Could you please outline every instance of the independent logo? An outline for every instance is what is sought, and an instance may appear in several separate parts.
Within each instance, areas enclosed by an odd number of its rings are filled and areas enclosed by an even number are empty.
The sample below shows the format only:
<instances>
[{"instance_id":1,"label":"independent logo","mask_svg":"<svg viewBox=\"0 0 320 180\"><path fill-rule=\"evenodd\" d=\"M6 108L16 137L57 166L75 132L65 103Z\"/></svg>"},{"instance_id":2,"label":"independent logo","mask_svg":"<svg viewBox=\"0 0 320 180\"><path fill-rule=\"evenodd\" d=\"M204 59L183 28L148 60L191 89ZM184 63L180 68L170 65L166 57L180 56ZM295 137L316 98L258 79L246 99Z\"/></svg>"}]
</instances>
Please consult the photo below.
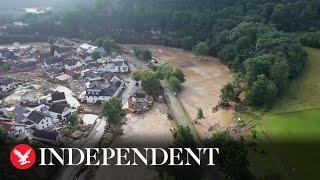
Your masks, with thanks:
<instances>
[{"instance_id":1,"label":"independent logo","mask_svg":"<svg viewBox=\"0 0 320 180\"><path fill-rule=\"evenodd\" d=\"M20 144L16 146L11 150L10 157L11 164L18 169L23 170L25 170L31 168L34 164L36 160L36 154L33 148L30 146L26 144Z\"/></svg>"}]
</instances>

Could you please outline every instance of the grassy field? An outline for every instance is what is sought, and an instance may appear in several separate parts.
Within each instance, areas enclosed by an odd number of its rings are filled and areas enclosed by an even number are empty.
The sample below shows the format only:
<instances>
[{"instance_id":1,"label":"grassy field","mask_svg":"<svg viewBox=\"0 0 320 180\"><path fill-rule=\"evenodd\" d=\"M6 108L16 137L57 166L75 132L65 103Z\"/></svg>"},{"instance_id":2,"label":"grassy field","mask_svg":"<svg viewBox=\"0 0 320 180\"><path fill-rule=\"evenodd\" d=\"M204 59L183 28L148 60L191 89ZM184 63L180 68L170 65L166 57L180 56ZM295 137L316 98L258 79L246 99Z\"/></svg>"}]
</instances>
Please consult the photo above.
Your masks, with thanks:
<instances>
[{"instance_id":1,"label":"grassy field","mask_svg":"<svg viewBox=\"0 0 320 180\"><path fill-rule=\"evenodd\" d=\"M285 96L276 104L272 110L264 115L256 129L250 132L248 136L260 145L250 150L249 157L251 164L251 169L257 176L262 177L267 176L273 179L319 179L320 175L316 173L318 169L318 163L320 160L320 156L318 152L320 141L320 50L310 48L306 48L309 55L309 60L305 72L298 79L293 82Z\"/></svg>"}]
</instances>

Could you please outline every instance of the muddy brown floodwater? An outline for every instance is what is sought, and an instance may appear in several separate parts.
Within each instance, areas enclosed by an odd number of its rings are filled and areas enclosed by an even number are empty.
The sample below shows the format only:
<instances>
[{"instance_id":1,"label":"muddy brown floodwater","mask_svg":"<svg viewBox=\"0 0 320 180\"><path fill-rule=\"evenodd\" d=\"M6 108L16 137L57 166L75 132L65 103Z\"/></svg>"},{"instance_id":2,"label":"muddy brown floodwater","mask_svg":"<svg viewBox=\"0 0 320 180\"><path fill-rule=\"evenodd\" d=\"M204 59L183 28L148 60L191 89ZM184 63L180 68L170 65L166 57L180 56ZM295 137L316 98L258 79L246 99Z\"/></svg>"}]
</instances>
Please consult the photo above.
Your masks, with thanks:
<instances>
[{"instance_id":1,"label":"muddy brown floodwater","mask_svg":"<svg viewBox=\"0 0 320 180\"><path fill-rule=\"evenodd\" d=\"M214 114L211 110L217 105L220 100L219 95L223 86L232 80L232 74L226 66L220 63L218 59L211 57L206 57L200 58L195 56L192 52L174 48L154 45L136 45L138 46L147 48L152 51L153 55L159 59L161 63L168 63L176 67L180 67L186 75L186 80L183 90L179 96L180 100L189 116L192 120L196 119L197 113L197 108L202 108L206 118L199 121L200 124L195 126L199 134L200 138L204 139L212 136L213 132L224 130L228 128L232 122L235 113L233 109L227 110L220 110ZM212 131L208 131L210 127L214 127ZM135 45L126 45L126 47L131 47Z\"/></svg>"}]
</instances>

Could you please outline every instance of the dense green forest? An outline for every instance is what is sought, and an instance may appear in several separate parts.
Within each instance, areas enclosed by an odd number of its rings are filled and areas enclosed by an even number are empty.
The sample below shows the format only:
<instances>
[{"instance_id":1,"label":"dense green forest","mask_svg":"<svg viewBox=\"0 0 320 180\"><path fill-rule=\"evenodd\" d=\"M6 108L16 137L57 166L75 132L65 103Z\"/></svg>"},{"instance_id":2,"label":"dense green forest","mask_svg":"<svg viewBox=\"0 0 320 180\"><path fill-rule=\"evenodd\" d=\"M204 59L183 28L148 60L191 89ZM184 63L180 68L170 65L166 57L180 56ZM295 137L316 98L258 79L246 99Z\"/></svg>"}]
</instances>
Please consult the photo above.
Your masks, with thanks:
<instances>
[{"instance_id":1,"label":"dense green forest","mask_svg":"<svg viewBox=\"0 0 320 180\"><path fill-rule=\"evenodd\" d=\"M222 91L222 99L226 101L239 101L238 96L241 92L245 91L247 95L247 104L255 106L270 106L283 91L293 78L297 77L304 67L308 55L302 48L299 42L293 37L291 32L310 31L318 31L320 20L320 3L315 0L92 0L92 6L57 14L51 13L44 15L26 15L20 18L31 26L22 28L9 27L7 32L15 34L32 34L36 33L41 36L55 36L76 37L93 40L103 37L110 37L121 43L152 43L182 48L190 50L194 49L197 55L211 55L216 56L236 73L235 81L225 87Z\"/></svg>"}]
</instances>

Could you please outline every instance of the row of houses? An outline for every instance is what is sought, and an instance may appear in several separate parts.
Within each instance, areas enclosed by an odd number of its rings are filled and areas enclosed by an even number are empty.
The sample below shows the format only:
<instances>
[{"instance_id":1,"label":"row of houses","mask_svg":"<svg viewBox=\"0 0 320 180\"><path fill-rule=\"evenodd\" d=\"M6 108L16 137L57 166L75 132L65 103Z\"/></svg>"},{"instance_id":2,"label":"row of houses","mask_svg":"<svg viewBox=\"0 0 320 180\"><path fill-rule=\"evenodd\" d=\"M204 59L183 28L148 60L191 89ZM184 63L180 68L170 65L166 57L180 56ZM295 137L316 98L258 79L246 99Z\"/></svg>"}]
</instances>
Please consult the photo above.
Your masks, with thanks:
<instances>
[{"instance_id":1,"label":"row of houses","mask_svg":"<svg viewBox=\"0 0 320 180\"><path fill-rule=\"evenodd\" d=\"M9 119L0 118L0 124L7 133L9 137L18 141L22 140L26 138L32 139L34 141L38 141L47 143L53 145L58 145L60 141L60 134L57 132L52 132L43 130L39 130L37 129L33 130L32 134L29 134L28 129L28 125L17 123Z\"/></svg>"},{"instance_id":2,"label":"row of houses","mask_svg":"<svg viewBox=\"0 0 320 180\"><path fill-rule=\"evenodd\" d=\"M47 130L58 123L66 124L69 120L70 116L76 112L76 110L71 108L67 103L66 98L64 93L56 91L51 94L46 103L40 105L32 108L28 107L23 107L19 106L13 107L5 107L1 108L0 125L2 125L12 139L21 140L27 138L40 141L46 143L55 144L59 144L58 137L59 133L55 131ZM12 114L14 115L13 119L9 119L9 116L5 114Z\"/></svg>"},{"instance_id":3,"label":"row of houses","mask_svg":"<svg viewBox=\"0 0 320 180\"><path fill-rule=\"evenodd\" d=\"M109 73L126 73L130 72L130 65L128 61L122 57L113 55L108 56L103 48L94 46L86 43L82 44L77 47L75 44L63 43L63 45L55 43L54 56L44 57L44 74L52 80L63 81L84 79L88 76L93 75L97 76L98 74ZM96 60L92 58L92 52L97 52L101 54L101 58Z\"/></svg>"}]
</instances>

